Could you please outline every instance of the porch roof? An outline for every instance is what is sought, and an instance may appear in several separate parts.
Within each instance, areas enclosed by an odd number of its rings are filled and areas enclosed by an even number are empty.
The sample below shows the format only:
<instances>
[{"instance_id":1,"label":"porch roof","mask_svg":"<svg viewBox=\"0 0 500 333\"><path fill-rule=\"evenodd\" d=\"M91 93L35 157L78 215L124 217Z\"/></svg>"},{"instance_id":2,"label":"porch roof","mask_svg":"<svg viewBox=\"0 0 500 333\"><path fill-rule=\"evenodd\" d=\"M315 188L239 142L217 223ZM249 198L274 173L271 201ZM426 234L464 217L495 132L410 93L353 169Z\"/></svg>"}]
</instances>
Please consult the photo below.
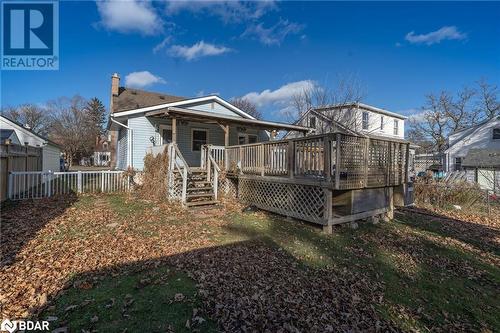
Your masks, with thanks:
<instances>
[{"instance_id":1,"label":"porch roof","mask_svg":"<svg viewBox=\"0 0 500 333\"><path fill-rule=\"evenodd\" d=\"M178 119L184 119L195 120L201 122L223 124L225 125L230 124L236 124L256 127L268 130L290 130L304 132L309 132L312 128L297 125L268 121L236 117L208 112L177 107L169 107L165 109L147 112L145 115L148 117L163 117L167 116L174 117Z\"/></svg>"}]
</instances>

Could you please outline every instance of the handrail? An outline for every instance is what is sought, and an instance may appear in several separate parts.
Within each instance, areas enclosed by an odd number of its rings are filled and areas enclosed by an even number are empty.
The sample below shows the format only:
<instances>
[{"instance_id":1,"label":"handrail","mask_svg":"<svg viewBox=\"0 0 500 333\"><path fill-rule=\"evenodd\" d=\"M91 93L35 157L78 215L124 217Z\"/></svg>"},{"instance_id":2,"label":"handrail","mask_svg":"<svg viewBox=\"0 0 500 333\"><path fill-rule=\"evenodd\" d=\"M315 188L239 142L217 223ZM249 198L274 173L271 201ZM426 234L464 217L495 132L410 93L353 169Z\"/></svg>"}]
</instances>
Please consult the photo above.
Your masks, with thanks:
<instances>
[{"instance_id":1,"label":"handrail","mask_svg":"<svg viewBox=\"0 0 500 333\"><path fill-rule=\"evenodd\" d=\"M172 143L174 148L176 152L176 156L180 156L179 157L183 163L185 167L186 168L188 173L191 173L191 171L188 164L187 163L179 149L176 143Z\"/></svg>"},{"instance_id":2,"label":"handrail","mask_svg":"<svg viewBox=\"0 0 500 333\"><path fill-rule=\"evenodd\" d=\"M214 170L213 179L213 185L214 197L216 201L218 198L218 181L219 173L221 170L220 168L211 154L209 154L208 157L209 163L210 161L210 166L208 167L209 171L213 165ZM210 174L210 172L207 173Z\"/></svg>"}]
</instances>

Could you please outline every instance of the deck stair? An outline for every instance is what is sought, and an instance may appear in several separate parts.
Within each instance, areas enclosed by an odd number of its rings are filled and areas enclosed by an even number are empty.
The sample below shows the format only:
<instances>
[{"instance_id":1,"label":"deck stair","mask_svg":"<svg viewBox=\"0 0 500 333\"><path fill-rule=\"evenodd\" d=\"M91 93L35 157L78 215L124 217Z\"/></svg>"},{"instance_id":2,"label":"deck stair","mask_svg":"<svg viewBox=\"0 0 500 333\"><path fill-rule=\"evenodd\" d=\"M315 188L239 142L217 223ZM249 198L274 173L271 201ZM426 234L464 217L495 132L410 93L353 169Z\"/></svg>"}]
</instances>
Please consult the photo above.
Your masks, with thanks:
<instances>
[{"instance_id":1,"label":"deck stair","mask_svg":"<svg viewBox=\"0 0 500 333\"><path fill-rule=\"evenodd\" d=\"M198 208L213 208L212 206L219 204L219 201L215 199L213 184L211 180L207 180L207 171L203 169L196 168L192 168L190 173L188 175L187 187L186 200L186 205L189 209ZM181 180L182 178L180 174L177 172L173 174L177 179Z\"/></svg>"}]
</instances>

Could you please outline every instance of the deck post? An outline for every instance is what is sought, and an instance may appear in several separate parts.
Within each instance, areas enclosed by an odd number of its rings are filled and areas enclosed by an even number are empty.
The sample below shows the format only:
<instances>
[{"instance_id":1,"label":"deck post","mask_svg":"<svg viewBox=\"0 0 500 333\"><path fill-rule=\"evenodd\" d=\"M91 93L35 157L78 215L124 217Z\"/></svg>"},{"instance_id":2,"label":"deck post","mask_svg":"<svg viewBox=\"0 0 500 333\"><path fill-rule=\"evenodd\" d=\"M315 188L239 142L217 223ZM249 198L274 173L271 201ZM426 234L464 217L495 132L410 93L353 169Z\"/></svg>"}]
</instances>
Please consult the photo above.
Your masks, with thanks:
<instances>
[{"instance_id":1,"label":"deck post","mask_svg":"<svg viewBox=\"0 0 500 333\"><path fill-rule=\"evenodd\" d=\"M177 142L177 125L176 118L174 117L172 117L172 142L175 143Z\"/></svg>"},{"instance_id":2,"label":"deck post","mask_svg":"<svg viewBox=\"0 0 500 333\"><path fill-rule=\"evenodd\" d=\"M264 146L265 145L261 144L259 146L259 151L260 159L259 157L260 162L261 172L261 176L264 176L265 174L265 162L264 164L265 156Z\"/></svg>"},{"instance_id":3,"label":"deck post","mask_svg":"<svg viewBox=\"0 0 500 333\"><path fill-rule=\"evenodd\" d=\"M325 204L324 211L324 218L328 224L323 226L323 232L330 234L333 233L332 223L331 222L332 216L333 194L331 189L325 189L327 188L324 189L325 193L325 199L324 206Z\"/></svg>"},{"instance_id":4,"label":"deck post","mask_svg":"<svg viewBox=\"0 0 500 333\"><path fill-rule=\"evenodd\" d=\"M327 182L331 182L331 146L332 148L331 141L331 137L332 136L328 135L325 137L324 146L324 168L325 178Z\"/></svg>"},{"instance_id":5,"label":"deck post","mask_svg":"<svg viewBox=\"0 0 500 333\"><path fill-rule=\"evenodd\" d=\"M78 193L81 193L82 191L82 172L80 171L78 171L77 176L77 189Z\"/></svg>"},{"instance_id":6,"label":"deck post","mask_svg":"<svg viewBox=\"0 0 500 333\"><path fill-rule=\"evenodd\" d=\"M294 155L294 142L293 140L289 140L288 143L288 152L287 150L288 156L288 166L289 178L294 178L294 166L295 168L294 160L295 156Z\"/></svg>"},{"instance_id":7,"label":"deck post","mask_svg":"<svg viewBox=\"0 0 500 333\"><path fill-rule=\"evenodd\" d=\"M386 213L386 215L389 220L393 220L394 216L394 197L393 195L394 187L391 186L387 188L388 190L388 210Z\"/></svg>"},{"instance_id":8,"label":"deck post","mask_svg":"<svg viewBox=\"0 0 500 333\"><path fill-rule=\"evenodd\" d=\"M409 181L409 172L410 166L409 162L410 148L410 143L406 144L405 165L405 183L408 183Z\"/></svg>"},{"instance_id":9,"label":"deck post","mask_svg":"<svg viewBox=\"0 0 500 333\"><path fill-rule=\"evenodd\" d=\"M341 143L340 145L341 138L341 134L337 132L336 137L336 159L335 178L335 189L339 189L340 187L340 179L341 151Z\"/></svg>"},{"instance_id":10,"label":"deck post","mask_svg":"<svg viewBox=\"0 0 500 333\"><path fill-rule=\"evenodd\" d=\"M368 185L368 172L369 154L370 138L366 138L364 150L364 187L367 187Z\"/></svg>"}]
</instances>

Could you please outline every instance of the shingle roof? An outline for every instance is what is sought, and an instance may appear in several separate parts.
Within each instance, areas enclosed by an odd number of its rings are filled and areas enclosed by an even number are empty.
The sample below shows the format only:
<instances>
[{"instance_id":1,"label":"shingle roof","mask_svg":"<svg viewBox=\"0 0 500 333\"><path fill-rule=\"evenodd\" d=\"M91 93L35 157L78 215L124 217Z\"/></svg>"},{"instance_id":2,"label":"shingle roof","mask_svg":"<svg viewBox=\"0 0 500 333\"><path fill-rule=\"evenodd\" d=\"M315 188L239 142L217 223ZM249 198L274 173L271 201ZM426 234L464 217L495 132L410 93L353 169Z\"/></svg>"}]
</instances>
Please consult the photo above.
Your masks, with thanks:
<instances>
[{"instance_id":1,"label":"shingle roof","mask_svg":"<svg viewBox=\"0 0 500 333\"><path fill-rule=\"evenodd\" d=\"M118 96L113 96L113 106L114 112L125 111L140 108L185 100L188 98L158 93L123 87L120 86Z\"/></svg>"},{"instance_id":2,"label":"shingle roof","mask_svg":"<svg viewBox=\"0 0 500 333\"><path fill-rule=\"evenodd\" d=\"M462 165L466 167L490 167L495 168L500 167L500 150L496 149L471 149L463 159Z\"/></svg>"}]
</instances>

